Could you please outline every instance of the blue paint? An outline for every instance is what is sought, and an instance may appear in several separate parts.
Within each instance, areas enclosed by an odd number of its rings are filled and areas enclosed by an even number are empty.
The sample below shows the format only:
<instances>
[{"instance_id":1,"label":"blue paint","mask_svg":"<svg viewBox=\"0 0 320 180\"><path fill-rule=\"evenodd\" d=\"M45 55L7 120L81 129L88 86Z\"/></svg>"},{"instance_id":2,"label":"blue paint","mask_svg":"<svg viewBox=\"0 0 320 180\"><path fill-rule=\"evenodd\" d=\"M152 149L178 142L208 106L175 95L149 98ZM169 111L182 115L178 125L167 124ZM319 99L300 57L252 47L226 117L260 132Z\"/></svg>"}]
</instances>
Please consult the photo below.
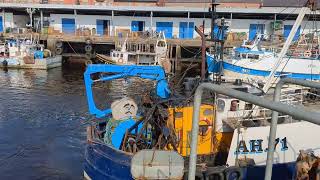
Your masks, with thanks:
<instances>
[{"instance_id":1,"label":"blue paint","mask_svg":"<svg viewBox=\"0 0 320 180\"><path fill-rule=\"evenodd\" d=\"M34 58L37 59L43 59L44 58L44 54L43 51L35 51L34 54Z\"/></svg>"},{"instance_id":2,"label":"blue paint","mask_svg":"<svg viewBox=\"0 0 320 180\"><path fill-rule=\"evenodd\" d=\"M189 22L189 26L188 27L188 22L180 22L179 31L179 38L182 39L191 39L193 38L194 30L194 22Z\"/></svg>"},{"instance_id":3,"label":"blue paint","mask_svg":"<svg viewBox=\"0 0 320 180\"><path fill-rule=\"evenodd\" d=\"M229 27L225 26L221 27L220 25L220 27L216 25L214 27L213 35L213 39L218 40L216 41L221 41L226 39L227 35L227 32Z\"/></svg>"},{"instance_id":4,"label":"blue paint","mask_svg":"<svg viewBox=\"0 0 320 180\"><path fill-rule=\"evenodd\" d=\"M84 169L91 179L99 180L104 179L118 180L119 179L126 179L131 180L132 178L130 170L132 156L113 148L106 145L95 142L89 142L86 148ZM273 165L272 180L295 179L296 175L296 162L288 162L290 163L275 164ZM264 179L264 177L266 166L249 166L241 168L243 175L243 180L253 180Z\"/></svg>"},{"instance_id":5,"label":"blue paint","mask_svg":"<svg viewBox=\"0 0 320 180\"><path fill-rule=\"evenodd\" d=\"M246 68L232 64L225 62L223 62L223 69L242 74L245 74L257 76L261 76L265 77L269 75L270 73L270 71L258 70L254 69ZM280 76L281 78L285 78L285 77L298 79L311 80L320 80L320 74L307 74L299 73L281 72L277 72L276 71L275 76ZM219 62L213 58L213 56L209 55L207 55L208 70L210 73L214 72L218 72L217 71L218 64Z\"/></svg>"},{"instance_id":6,"label":"blue paint","mask_svg":"<svg viewBox=\"0 0 320 180\"><path fill-rule=\"evenodd\" d=\"M223 64L223 68L226 70L227 70L243 74L245 74L257 76L263 76L265 77L269 75L270 73L270 71L258 70L241 67L239 66L224 62ZM275 76L281 76L281 78L285 78L285 77L298 79L313 80L320 80L320 75L318 74L305 74L299 73L281 72L276 72Z\"/></svg>"},{"instance_id":7,"label":"blue paint","mask_svg":"<svg viewBox=\"0 0 320 180\"><path fill-rule=\"evenodd\" d=\"M68 34L74 34L75 32L75 19L71 18L62 18L62 32Z\"/></svg>"},{"instance_id":8,"label":"blue paint","mask_svg":"<svg viewBox=\"0 0 320 180\"><path fill-rule=\"evenodd\" d=\"M287 39L290 33L293 26L294 25L284 25L284 30L283 34L285 38L286 39ZM293 39L293 41L297 41L299 39L301 28L301 27L300 25Z\"/></svg>"},{"instance_id":9,"label":"blue paint","mask_svg":"<svg viewBox=\"0 0 320 180\"><path fill-rule=\"evenodd\" d=\"M132 21L131 24L131 31L134 32L142 32L144 29L144 21Z\"/></svg>"},{"instance_id":10,"label":"blue paint","mask_svg":"<svg viewBox=\"0 0 320 180\"><path fill-rule=\"evenodd\" d=\"M173 22L156 22L156 31L159 32L164 32L166 38L173 38Z\"/></svg>"},{"instance_id":11,"label":"blue paint","mask_svg":"<svg viewBox=\"0 0 320 180\"><path fill-rule=\"evenodd\" d=\"M1 15L0 18L0 32L3 32L3 19Z\"/></svg>"},{"instance_id":12,"label":"blue paint","mask_svg":"<svg viewBox=\"0 0 320 180\"><path fill-rule=\"evenodd\" d=\"M164 71L161 66L153 66L119 65L99 64L101 65L94 64L96 65L88 65L86 70L84 76L86 91L87 98L89 109L90 114L95 116L99 118L111 115L111 109L98 109L95 103L92 90L92 86L94 82L90 75L97 73L112 73L115 75L103 76L98 79L100 81L107 81L121 78L136 77L146 79L153 80L157 82L156 89L157 94L160 98L165 99L169 97L171 92L170 91L169 86L166 80L166 76Z\"/></svg>"},{"instance_id":13,"label":"blue paint","mask_svg":"<svg viewBox=\"0 0 320 180\"><path fill-rule=\"evenodd\" d=\"M249 40L254 40L255 36L260 33L261 34L265 33L264 32L264 24L250 24L249 29Z\"/></svg>"},{"instance_id":14,"label":"blue paint","mask_svg":"<svg viewBox=\"0 0 320 180\"><path fill-rule=\"evenodd\" d=\"M296 162L289 162L291 163L273 164L272 179L273 180L282 180L286 179L287 180L291 179L295 179L296 175ZM266 166L251 166L243 168L242 167L243 179L246 180L253 180L264 179L265 172Z\"/></svg>"},{"instance_id":15,"label":"blue paint","mask_svg":"<svg viewBox=\"0 0 320 180\"><path fill-rule=\"evenodd\" d=\"M111 141L112 139L112 144L115 148L120 149L121 144L124 136L125 136L127 130L129 129L136 124L136 121L132 119L128 119L120 123L114 130L112 134ZM138 127L138 131L142 128L142 124L141 123ZM133 133L137 130L133 129L130 133L135 134Z\"/></svg>"},{"instance_id":16,"label":"blue paint","mask_svg":"<svg viewBox=\"0 0 320 180\"><path fill-rule=\"evenodd\" d=\"M131 180L132 178L130 170L131 164L131 160L132 156L127 154L122 151L113 148L104 144L97 142L91 142L87 144L85 152L85 158L84 169L90 178L96 180L119 180L126 179Z\"/></svg>"},{"instance_id":17,"label":"blue paint","mask_svg":"<svg viewBox=\"0 0 320 180\"><path fill-rule=\"evenodd\" d=\"M235 65L225 62L223 64L223 68L227 70L228 70L239 73L244 74L254 75L257 76L268 76L270 73L270 71L266 71L251 69L242 67Z\"/></svg>"},{"instance_id":18,"label":"blue paint","mask_svg":"<svg viewBox=\"0 0 320 180\"><path fill-rule=\"evenodd\" d=\"M103 20L96 20L96 24L97 34L100 35L104 35L104 25Z\"/></svg>"},{"instance_id":19,"label":"blue paint","mask_svg":"<svg viewBox=\"0 0 320 180\"><path fill-rule=\"evenodd\" d=\"M215 60L215 58L209 55L207 55L206 58L206 60L208 68L208 72L211 73L216 73L220 72L221 66L222 64L220 60L219 62Z\"/></svg>"},{"instance_id":20,"label":"blue paint","mask_svg":"<svg viewBox=\"0 0 320 180\"><path fill-rule=\"evenodd\" d=\"M97 35L104 35L106 34L106 30L107 30L109 25L109 21L107 20L98 20L100 19L96 20L96 25Z\"/></svg>"}]
</instances>

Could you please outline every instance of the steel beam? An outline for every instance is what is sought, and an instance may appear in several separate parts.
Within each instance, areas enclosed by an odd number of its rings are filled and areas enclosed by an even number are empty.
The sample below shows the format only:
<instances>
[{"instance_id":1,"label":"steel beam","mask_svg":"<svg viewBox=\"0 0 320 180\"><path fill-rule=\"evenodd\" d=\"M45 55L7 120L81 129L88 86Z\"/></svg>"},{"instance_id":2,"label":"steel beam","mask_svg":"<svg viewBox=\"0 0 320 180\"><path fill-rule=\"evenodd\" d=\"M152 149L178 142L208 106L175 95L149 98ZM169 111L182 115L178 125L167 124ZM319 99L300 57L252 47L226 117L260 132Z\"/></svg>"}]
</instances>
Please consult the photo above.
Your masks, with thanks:
<instances>
[{"instance_id":1,"label":"steel beam","mask_svg":"<svg viewBox=\"0 0 320 180\"><path fill-rule=\"evenodd\" d=\"M109 34L111 36L115 36L115 32L114 19L114 11L112 10L111 22L111 26Z\"/></svg>"},{"instance_id":2,"label":"steel beam","mask_svg":"<svg viewBox=\"0 0 320 180\"><path fill-rule=\"evenodd\" d=\"M74 9L74 13L75 25L75 30L74 35L76 36L77 31L78 27L77 13L77 11L78 10Z\"/></svg>"},{"instance_id":3,"label":"steel beam","mask_svg":"<svg viewBox=\"0 0 320 180\"><path fill-rule=\"evenodd\" d=\"M42 35L43 31L43 27L44 25L43 20L44 22L43 15L43 10L40 10L40 20L41 32Z\"/></svg>"},{"instance_id":4,"label":"steel beam","mask_svg":"<svg viewBox=\"0 0 320 180\"><path fill-rule=\"evenodd\" d=\"M298 16L293 26L285 43L282 48L277 60L266 80L266 82L263 88L263 92L267 92L272 85L272 82L275 74L278 68L282 62L283 58L286 54L295 35L299 27L300 26L305 15L309 9L308 7L302 7Z\"/></svg>"}]
</instances>

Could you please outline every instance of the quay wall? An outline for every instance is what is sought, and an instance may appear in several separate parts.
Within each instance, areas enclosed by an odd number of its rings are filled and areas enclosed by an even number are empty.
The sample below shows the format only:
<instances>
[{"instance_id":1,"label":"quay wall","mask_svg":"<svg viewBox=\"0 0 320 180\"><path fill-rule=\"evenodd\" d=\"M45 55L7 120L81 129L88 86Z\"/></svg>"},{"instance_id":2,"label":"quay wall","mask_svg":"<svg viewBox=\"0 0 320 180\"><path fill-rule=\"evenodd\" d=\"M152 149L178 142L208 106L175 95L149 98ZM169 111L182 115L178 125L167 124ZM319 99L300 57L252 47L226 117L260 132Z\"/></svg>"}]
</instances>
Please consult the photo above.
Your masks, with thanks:
<instances>
[{"instance_id":1,"label":"quay wall","mask_svg":"<svg viewBox=\"0 0 320 180\"><path fill-rule=\"evenodd\" d=\"M179 39L180 22L194 22L195 26L201 26L204 19L205 21L205 33L210 33L211 19L207 18L193 18L167 17L153 17L151 22L151 17L132 16L134 17L124 16L114 16L113 21L111 16L99 15L78 15L76 16L72 14L50 14L50 26L59 31L62 32L62 25L61 18L76 18L76 28L88 28L92 29L97 27L97 20L110 20L110 35L116 35L117 30L124 29L131 30L131 21L144 21L144 30L148 30L152 29L154 32L156 29L156 22L173 22L173 36ZM264 34L272 34L272 28L271 24L274 20L258 19L225 19L230 25L229 32L244 33L249 34L249 30L250 24L264 24ZM312 27L313 21L304 21L301 26L301 33L307 33L314 28ZM287 20L283 21L283 25L293 25L295 20ZM194 32L192 37L198 37L198 33ZM316 21L317 26L320 27L320 22Z\"/></svg>"}]
</instances>

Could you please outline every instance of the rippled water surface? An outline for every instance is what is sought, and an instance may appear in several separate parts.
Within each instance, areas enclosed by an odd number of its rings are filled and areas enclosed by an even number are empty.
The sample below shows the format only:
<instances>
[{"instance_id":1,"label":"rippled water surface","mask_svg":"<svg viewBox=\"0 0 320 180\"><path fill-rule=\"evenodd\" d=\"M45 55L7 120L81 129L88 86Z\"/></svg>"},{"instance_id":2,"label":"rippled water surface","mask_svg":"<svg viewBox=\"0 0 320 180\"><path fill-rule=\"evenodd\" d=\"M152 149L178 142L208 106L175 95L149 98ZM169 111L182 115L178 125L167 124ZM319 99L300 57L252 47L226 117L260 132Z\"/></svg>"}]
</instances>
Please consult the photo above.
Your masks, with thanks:
<instances>
[{"instance_id":1,"label":"rippled water surface","mask_svg":"<svg viewBox=\"0 0 320 180\"><path fill-rule=\"evenodd\" d=\"M83 157L86 137L84 122L92 117L87 114L88 110L83 79L83 72L80 70L74 70L57 68L48 71L38 70L11 70L5 71L0 68L0 179L82 179L82 175ZM129 82L121 80L100 85L96 90L95 97L104 108L112 99L127 95L135 96L135 94L143 94L138 89L144 89L140 82Z\"/></svg>"}]
</instances>

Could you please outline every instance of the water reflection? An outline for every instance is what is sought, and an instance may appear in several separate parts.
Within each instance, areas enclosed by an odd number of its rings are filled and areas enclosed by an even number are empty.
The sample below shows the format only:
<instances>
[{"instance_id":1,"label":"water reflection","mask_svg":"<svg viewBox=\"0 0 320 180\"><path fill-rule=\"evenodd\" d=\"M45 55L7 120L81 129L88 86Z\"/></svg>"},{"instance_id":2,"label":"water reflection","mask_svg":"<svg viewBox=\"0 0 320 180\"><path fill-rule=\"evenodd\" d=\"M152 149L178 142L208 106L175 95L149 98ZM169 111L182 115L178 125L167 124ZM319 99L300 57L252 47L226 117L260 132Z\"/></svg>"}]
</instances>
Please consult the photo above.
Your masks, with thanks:
<instances>
[{"instance_id":1,"label":"water reflection","mask_svg":"<svg viewBox=\"0 0 320 180\"><path fill-rule=\"evenodd\" d=\"M83 82L83 71L79 70L63 69L58 68L47 71L37 70L0 70L0 179L82 179L82 167L85 142L86 135L84 123L92 117L88 115L87 104L85 94L85 88ZM129 96L138 100L141 95L145 94L145 88L153 85L153 83L136 79L118 80L99 84L94 88L95 97L99 105L105 108L109 105L112 100L120 98L124 96Z\"/></svg>"},{"instance_id":2,"label":"water reflection","mask_svg":"<svg viewBox=\"0 0 320 180\"><path fill-rule=\"evenodd\" d=\"M55 69L47 71L37 70L14 70L0 71L0 175L0 179L80 179L82 174L83 150L85 139L85 127L80 125L84 120L88 119L87 108L82 78L83 71L74 71L59 69Z\"/></svg>"}]
</instances>

